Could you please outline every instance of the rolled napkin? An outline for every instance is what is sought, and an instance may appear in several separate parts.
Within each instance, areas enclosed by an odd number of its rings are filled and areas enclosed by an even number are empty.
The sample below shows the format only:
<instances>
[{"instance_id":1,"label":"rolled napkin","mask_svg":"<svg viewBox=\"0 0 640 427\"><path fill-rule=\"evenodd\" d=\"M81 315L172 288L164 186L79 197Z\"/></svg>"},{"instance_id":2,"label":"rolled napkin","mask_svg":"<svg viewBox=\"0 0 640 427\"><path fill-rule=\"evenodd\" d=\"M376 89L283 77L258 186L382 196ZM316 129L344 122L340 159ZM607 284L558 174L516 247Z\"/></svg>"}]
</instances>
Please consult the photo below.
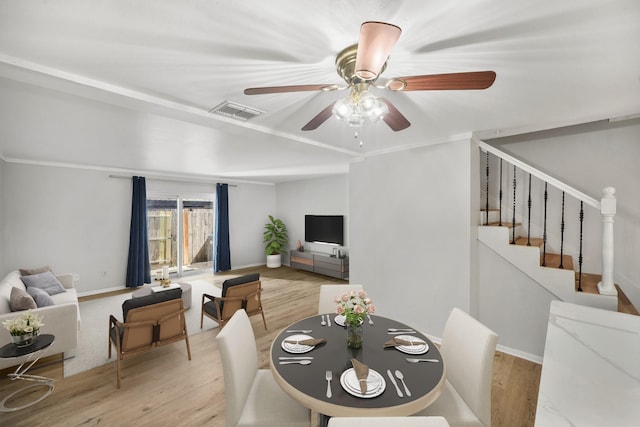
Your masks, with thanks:
<instances>
[{"instance_id":1,"label":"rolled napkin","mask_svg":"<svg viewBox=\"0 0 640 427\"><path fill-rule=\"evenodd\" d=\"M360 362L356 359L352 357L351 361L354 371L359 382L360 388L363 395L367 393L367 380L369 372L369 367L366 365Z\"/></svg>"},{"instance_id":2,"label":"rolled napkin","mask_svg":"<svg viewBox=\"0 0 640 427\"><path fill-rule=\"evenodd\" d=\"M295 340L285 340L285 343L294 344L313 346L315 346L325 342L326 340L323 338L313 338L309 339L305 339L297 341Z\"/></svg>"},{"instance_id":3,"label":"rolled napkin","mask_svg":"<svg viewBox=\"0 0 640 427\"><path fill-rule=\"evenodd\" d=\"M395 337L384 343L384 348L390 347L401 346L420 346L426 344L425 342L421 341L412 341L406 340L399 338L395 338Z\"/></svg>"}]
</instances>

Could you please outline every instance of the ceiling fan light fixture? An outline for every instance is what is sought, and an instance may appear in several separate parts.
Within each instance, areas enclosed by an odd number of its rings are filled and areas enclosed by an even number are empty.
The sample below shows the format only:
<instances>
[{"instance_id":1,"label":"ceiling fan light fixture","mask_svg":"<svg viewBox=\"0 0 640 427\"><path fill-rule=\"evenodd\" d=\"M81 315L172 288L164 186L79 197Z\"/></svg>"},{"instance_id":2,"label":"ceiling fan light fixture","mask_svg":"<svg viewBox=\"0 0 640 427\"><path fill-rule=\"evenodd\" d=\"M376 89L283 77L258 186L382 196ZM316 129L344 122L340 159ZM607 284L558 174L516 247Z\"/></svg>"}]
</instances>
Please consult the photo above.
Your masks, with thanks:
<instances>
[{"instance_id":1,"label":"ceiling fan light fixture","mask_svg":"<svg viewBox=\"0 0 640 427\"><path fill-rule=\"evenodd\" d=\"M396 43L401 33L401 29L394 25L381 22L370 21L362 23L355 66L355 76L364 81L371 81L376 79L387 59L393 47Z\"/></svg>"},{"instance_id":2,"label":"ceiling fan light fixture","mask_svg":"<svg viewBox=\"0 0 640 427\"><path fill-rule=\"evenodd\" d=\"M340 119L347 121L349 117L354 114L354 103L351 97L349 96L339 100L334 104L333 109L333 114Z\"/></svg>"},{"instance_id":3,"label":"ceiling fan light fixture","mask_svg":"<svg viewBox=\"0 0 640 427\"><path fill-rule=\"evenodd\" d=\"M244 89L244 93L250 95L293 92L316 91L326 92L350 88L351 92L350 96L327 105L306 124L300 130L305 131L315 130L332 116L342 120L352 126L358 127L364 124L382 119L392 131L397 132L408 128L412 124L388 99L375 97L367 91L371 87L391 91L409 92L414 91L425 91L482 90L491 87L496 79L496 73L492 71L478 71L407 76L390 78L384 83L376 82L385 70L390 53L400 36L402 30L395 25L376 21L367 21L361 25L359 41L341 50L337 55L335 61L337 74L346 82L346 87L333 84L314 84L262 87Z\"/></svg>"},{"instance_id":4,"label":"ceiling fan light fixture","mask_svg":"<svg viewBox=\"0 0 640 427\"><path fill-rule=\"evenodd\" d=\"M339 119L344 121L350 126L355 127L359 127L365 124L375 122L384 117L389 111L387 104L382 101L366 90L353 92L348 96L337 101L333 107L333 114Z\"/></svg>"},{"instance_id":5,"label":"ceiling fan light fixture","mask_svg":"<svg viewBox=\"0 0 640 427\"><path fill-rule=\"evenodd\" d=\"M361 92L357 105L360 114L365 117L368 122L374 122L385 116L389 112L387 105L372 94L369 91Z\"/></svg>"}]
</instances>

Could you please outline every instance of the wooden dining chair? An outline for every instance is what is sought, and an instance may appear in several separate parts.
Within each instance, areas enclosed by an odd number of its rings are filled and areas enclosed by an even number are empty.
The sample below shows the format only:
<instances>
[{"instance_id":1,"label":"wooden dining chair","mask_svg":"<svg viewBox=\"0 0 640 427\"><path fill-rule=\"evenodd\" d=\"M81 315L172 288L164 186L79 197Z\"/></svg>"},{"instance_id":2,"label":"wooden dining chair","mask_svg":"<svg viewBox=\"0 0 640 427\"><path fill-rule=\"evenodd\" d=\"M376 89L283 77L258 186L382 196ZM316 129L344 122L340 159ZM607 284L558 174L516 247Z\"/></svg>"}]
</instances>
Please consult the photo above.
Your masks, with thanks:
<instances>
[{"instance_id":1,"label":"wooden dining chair","mask_svg":"<svg viewBox=\"0 0 640 427\"><path fill-rule=\"evenodd\" d=\"M331 417L328 423L328 427L450 427L447 421L444 417L436 416L423 416L403 417L398 416L394 417Z\"/></svg>"},{"instance_id":2,"label":"wooden dining chair","mask_svg":"<svg viewBox=\"0 0 640 427\"><path fill-rule=\"evenodd\" d=\"M337 305L335 302L335 298L349 291L353 290L357 292L363 290L363 285L357 284L328 284L324 285L321 285L318 307L318 314L335 313Z\"/></svg>"},{"instance_id":3,"label":"wooden dining chair","mask_svg":"<svg viewBox=\"0 0 640 427\"><path fill-rule=\"evenodd\" d=\"M498 338L497 334L462 310L454 308L451 312L445 326L440 349L446 368L446 382L441 394L433 404L414 415L423 416L444 416L452 427L463 426L491 427L491 392L493 360Z\"/></svg>"},{"instance_id":4,"label":"wooden dining chair","mask_svg":"<svg viewBox=\"0 0 640 427\"><path fill-rule=\"evenodd\" d=\"M236 311L226 325L218 334L216 338L221 356L224 377L226 409L225 414L227 427L244 426L269 426L308 427L310 423L310 411L294 400L281 389L275 381L270 369L258 369L258 356L254 333L248 316L245 310L241 309Z\"/></svg>"},{"instance_id":5,"label":"wooden dining chair","mask_svg":"<svg viewBox=\"0 0 640 427\"><path fill-rule=\"evenodd\" d=\"M243 309L249 316L260 314L262 318L266 330L267 326L261 300L261 294L262 290L259 272L223 281L221 297L205 294L202 295L201 320L200 328L202 329L204 316L211 318L219 324L221 329L237 310Z\"/></svg>"}]
</instances>

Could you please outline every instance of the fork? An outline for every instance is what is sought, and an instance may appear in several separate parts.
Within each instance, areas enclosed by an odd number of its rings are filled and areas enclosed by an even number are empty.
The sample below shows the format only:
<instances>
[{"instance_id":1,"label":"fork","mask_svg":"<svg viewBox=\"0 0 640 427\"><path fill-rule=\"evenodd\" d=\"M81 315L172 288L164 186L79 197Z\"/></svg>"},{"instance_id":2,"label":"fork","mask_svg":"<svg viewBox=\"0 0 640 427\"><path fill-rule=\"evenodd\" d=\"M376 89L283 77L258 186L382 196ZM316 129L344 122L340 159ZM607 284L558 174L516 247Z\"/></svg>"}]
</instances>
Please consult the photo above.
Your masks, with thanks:
<instances>
[{"instance_id":1,"label":"fork","mask_svg":"<svg viewBox=\"0 0 640 427\"><path fill-rule=\"evenodd\" d=\"M437 363L440 361L437 359L430 359L412 358L406 358L407 362L413 363L426 362L430 362Z\"/></svg>"},{"instance_id":2,"label":"fork","mask_svg":"<svg viewBox=\"0 0 640 427\"><path fill-rule=\"evenodd\" d=\"M327 398L331 398L332 396L331 384L332 376L332 372L331 370L327 370L325 374L325 378L327 381L327 387L326 396Z\"/></svg>"}]
</instances>

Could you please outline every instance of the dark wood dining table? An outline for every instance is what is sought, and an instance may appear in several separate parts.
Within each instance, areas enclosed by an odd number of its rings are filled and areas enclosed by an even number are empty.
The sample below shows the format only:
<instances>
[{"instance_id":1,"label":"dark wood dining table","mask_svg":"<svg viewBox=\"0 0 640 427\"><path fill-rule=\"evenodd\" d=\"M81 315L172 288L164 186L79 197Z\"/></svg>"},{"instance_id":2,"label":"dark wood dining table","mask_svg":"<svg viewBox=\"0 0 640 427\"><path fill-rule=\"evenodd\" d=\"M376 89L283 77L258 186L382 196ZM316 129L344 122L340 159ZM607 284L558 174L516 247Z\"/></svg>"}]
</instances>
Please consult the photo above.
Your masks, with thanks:
<instances>
[{"instance_id":1,"label":"dark wood dining table","mask_svg":"<svg viewBox=\"0 0 640 427\"><path fill-rule=\"evenodd\" d=\"M384 348L384 343L396 336L388 332L389 328L410 328L410 326L394 320L379 316L371 315L372 325L366 319L363 325L364 335L363 346L359 349L348 348L346 339L347 335L346 328L337 324L333 320L336 314L329 314L332 323L330 327L321 325L321 315L315 315L293 323L278 334L271 345L271 371L276 381L285 392L306 407L322 415L329 416L409 416L427 407L436 400L445 384L446 367L438 348L424 335L417 331L408 335L421 338L430 346L427 353L419 355L406 354L393 347ZM352 367L352 357L382 375L387 386L379 396L368 398L357 397L345 391L340 382L340 378L343 372ZM283 340L298 333L288 332L292 330L312 330L307 335L317 338L325 338L326 342L303 354L292 354L284 350L281 345ZM395 378L404 396L400 398L386 371L394 372L400 370L412 396L405 395L402 383ZM307 365L291 364L280 365L279 357L305 356L313 357L312 363ZM328 369L332 372L332 397L327 397L327 382L324 375ZM409 363L406 358L422 358L437 359L438 362Z\"/></svg>"}]
</instances>

